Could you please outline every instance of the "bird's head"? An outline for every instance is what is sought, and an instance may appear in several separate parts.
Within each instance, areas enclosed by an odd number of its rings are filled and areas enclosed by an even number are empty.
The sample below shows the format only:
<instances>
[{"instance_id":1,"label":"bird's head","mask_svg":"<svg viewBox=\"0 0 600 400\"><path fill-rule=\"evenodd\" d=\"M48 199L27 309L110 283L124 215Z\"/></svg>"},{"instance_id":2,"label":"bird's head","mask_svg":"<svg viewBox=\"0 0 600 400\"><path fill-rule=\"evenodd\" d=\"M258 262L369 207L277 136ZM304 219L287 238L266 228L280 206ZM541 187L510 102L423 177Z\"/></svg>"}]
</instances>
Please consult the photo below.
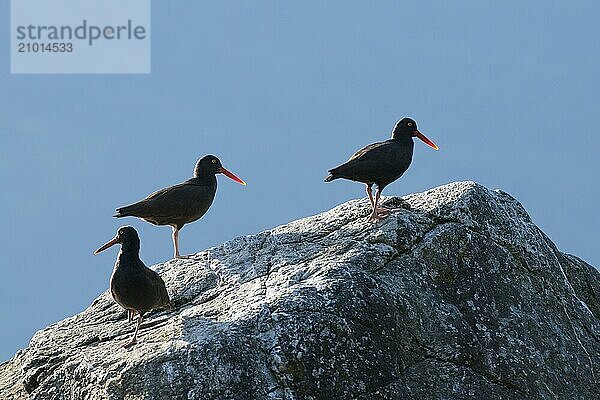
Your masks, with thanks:
<instances>
[{"instance_id":1,"label":"bird's head","mask_svg":"<svg viewBox=\"0 0 600 400\"><path fill-rule=\"evenodd\" d=\"M418 130L416 122L412 118L405 117L397 122L392 133L392 137L395 139L410 137L417 137L429 146L436 150L439 150L438 146L429 139Z\"/></svg>"},{"instance_id":2,"label":"bird's head","mask_svg":"<svg viewBox=\"0 0 600 400\"><path fill-rule=\"evenodd\" d=\"M233 180L243 185L247 185L242 179L238 177L234 174L223 167L220 160L216 156L210 155L206 155L197 161L195 168L194 175L196 177L202 177L202 176L219 174L221 173Z\"/></svg>"},{"instance_id":3,"label":"bird's head","mask_svg":"<svg viewBox=\"0 0 600 400\"><path fill-rule=\"evenodd\" d=\"M101 252L116 244L120 244L124 251L131 249L135 249L139 250L140 244L140 240L137 231L133 227L129 226L125 226L118 229L115 237L106 243L94 252L94 256Z\"/></svg>"}]
</instances>

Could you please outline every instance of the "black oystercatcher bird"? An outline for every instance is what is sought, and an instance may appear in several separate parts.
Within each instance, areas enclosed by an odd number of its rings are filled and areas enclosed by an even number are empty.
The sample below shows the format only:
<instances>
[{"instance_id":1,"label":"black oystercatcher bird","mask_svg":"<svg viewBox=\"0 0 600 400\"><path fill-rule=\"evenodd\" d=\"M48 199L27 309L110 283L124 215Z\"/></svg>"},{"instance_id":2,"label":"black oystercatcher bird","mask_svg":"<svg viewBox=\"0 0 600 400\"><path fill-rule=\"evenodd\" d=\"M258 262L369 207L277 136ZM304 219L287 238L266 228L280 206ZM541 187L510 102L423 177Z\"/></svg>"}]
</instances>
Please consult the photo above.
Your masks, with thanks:
<instances>
[{"instance_id":1,"label":"black oystercatcher bird","mask_svg":"<svg viewBox=\"0 0 600 400\"><path fill-rule=\"evenodd\" d=\"M185 224L198 220L207 212L213 201L217 188L217 180L215 175L221 173L243 185L247 185L244 181L223 167L219 159L212 155L206 155L197 162L194 171L194 177L182 183L156 191L144 199L136 203L116 209L115 217L119 218L129 216L137 217L156 225L170 225L173 230L174 258L187 258L190 256L181 256L179 252L178 236L180 230Z\"/></svg>"},{"instance_id":2,"label":"black oystercatcher bird","mask_svg":"<svg viewBox=\"0 0 600 400\"><path fill-rule=\"evenodd\" d=\"M136 343L139 329L145 313L155 309L164 308L172 309L172 305L163 280L156 272L146 267L139 257L140 241L137 232L133 227L126 226L118 229L116 236L94 252L95 255L116 244L121 244L121 249L118 255L110 281L110 290L115 301L122 307L128 311L129 321L132 321L134 314L138 314L137 326L133 338L124 347L128 347Z\"/></svg>"},{"instance_id":3,"label":"black oystercatcher bird","mask_svg":"<svg viewBox=\"0 0 600 400\"><path fill-rule=\"evenodd\" d=\"M404 118L397 122L393 130L391 139L381 142L371 144L359 150L345 163L328 171L330 175L325 178L325 183L340 178L365 183L367 192L373 209L368 221L375 221L385 217L390 211L378 206L380 195L385 186L399 178L409 167L412 160L414 143L412 137L417 137L431 147L438 151L437 146L417 129L417 123L410 118ZM373 184L377 185L377 192L374 200L372 193Z\"/></svg>"}]
</instances>

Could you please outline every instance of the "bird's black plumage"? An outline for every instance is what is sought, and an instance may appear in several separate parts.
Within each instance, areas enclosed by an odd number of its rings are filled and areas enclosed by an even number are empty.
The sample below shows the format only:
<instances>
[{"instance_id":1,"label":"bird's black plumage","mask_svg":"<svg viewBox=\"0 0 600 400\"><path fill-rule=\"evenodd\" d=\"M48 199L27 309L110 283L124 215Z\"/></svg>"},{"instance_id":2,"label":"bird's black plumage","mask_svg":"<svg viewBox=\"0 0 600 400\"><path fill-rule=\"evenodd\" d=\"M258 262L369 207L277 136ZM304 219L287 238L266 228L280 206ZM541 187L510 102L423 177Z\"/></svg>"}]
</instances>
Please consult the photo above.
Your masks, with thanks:
<instances>
[{"instance_id":1,"label":"bird's black plumage","mask_svg":"<svg viewBox=\"0 0 600 400\"><path fill-rule=\"evenodd\" d=\"M207 175L196 176L184 182L167 188L161 189L149 195L145 199L130 205L118 208L114 216L118 218L129 216L135 216L155 225L170 225L180 229L187 223L193 222L201 218L208 210L212 204L217 190L217 180L214 174L205 174Z\"/></svg>"},{"instance_id":2,"label":"bird's black plumage","mask_svg":"<svg viewBox=\"0 0 600 400\"><path fill-rule=\"evenodd\" d=\"M119 228L115 237L96 251L96 254L115 244L120 244L121 248L110 279L110 291L115 301L129 313L131 319L132 315L138 314L138 322L134 336L127 345L135 344L137 335L144 314L155 309L164 308L173 308L164 282L158 273L146 267L143 261L139 258L140 242L137 232L134 228L128 226Z\"/></svg>"},{"instance_id":3,"label":"bird's black plumage","mask_svg":"<svg viewBox=\"0 0 600 400\"><path fill-rule=\"evenodd\" d=\"M176 259L180 257L178 246L178 232L186 224L200 219L208 210L212 204L217 190L217 183L216 174L222 173L234 180L245 185L243 181L224 168L218 158L210 154L200 159L196 164L193 177L179 184L156 191L140 201L130 205L118 208L114 217L119 218L129 216L137 217L155 225L169 225L173 227L173 239Z\"/></svg>"},{"instance_id":4,"label":"bird's black plumage","mask_svg":"<svg viewBox=\"0 0 600 400\"><path fill-rule=\"evenodd\" d=\"M392 139L368 145L357 152L345 163L328 171L331 175L326 178L326 182L341 178L360 182L371 185L375 184L382 189L386 186L400 177L408 168L412 160L413 150L414 144L411 138L402 138L400 139Z\"/></svg>"},{"instance_id":5,"label":"bird's black plumage","mask_svg":"<svg viewBox=\"0 0 600 400\"><path fill-rule=\"evenodd\" d=\"M351 156L349 160L343 164L328 171L330 175L325 178L325 183L341 178L364 183L367 187L367 191L373 207L373 212L369 219L379 219L381 213L385 213L385 210L377 207L380 194L385 187L403 175L410 165L412 160L414 146L413 137L418 137L430 146L437 150L437 146L418 131L416 122L409 118L403 118L396 124L392 133L392 138L382 142L373 143L361 149ZM372 196L372 185L377 185L378 190L375 201Z\"/></svg>"}]
</instances>

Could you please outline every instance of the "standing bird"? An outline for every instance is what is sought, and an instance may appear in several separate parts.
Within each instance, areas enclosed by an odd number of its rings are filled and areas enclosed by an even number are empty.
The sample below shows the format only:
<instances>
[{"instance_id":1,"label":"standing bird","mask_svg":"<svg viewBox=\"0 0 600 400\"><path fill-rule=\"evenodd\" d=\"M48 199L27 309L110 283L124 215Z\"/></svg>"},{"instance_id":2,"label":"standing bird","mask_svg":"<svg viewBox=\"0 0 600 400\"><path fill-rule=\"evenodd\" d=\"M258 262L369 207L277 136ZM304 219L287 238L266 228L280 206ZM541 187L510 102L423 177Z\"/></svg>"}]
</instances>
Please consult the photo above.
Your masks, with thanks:
<instances>
[{"instance_id":1,"label":"standing bird","mask_svg":"<svg viewBox=\"0 0 600 400\"><path fill-rule=\"evenodd\" d=\"M378 206L380 195L385 186L399 178L409 167L412 159L414 144L412 137L417 137L431 147L438 151L437 146L423 134L418 131L416 122L410 118L404 118L396 123L392 133L392 138L385 141L371 144L359 150L345 163L328 171L330 175L325 178L325 183L340 178L364 183L373 209L368 221L376 221L385 217L390 211ZM377 185L377 192L374 200L371 188L373 184Z\"/></svg>"},{"instance_id":2,"label":"standing bird","mask_svg":"<svg viewBox=\"0 0 600 400\"><path fill-rule=\"evenodd\" d=\"M115 301L122 307L128 311L129 321L133 321L133 317L137 312L138 318L136 329L133 338L123 346L128 348L136 343L138 332L145 313L158 308L173 308L163 280L156 272L146 267L139 257L140 240L134 227L126 226L118 229L116 236L93 253L95 255L116 244L121 244L121 249L118 255L110 281L110 290Z\"/></svg>"},{"instance_id":3,"label":"standing bird","mask_svg":"<svg viewBox=\"0 0 600 400\"><path fill-rule=\"evenodd\" d=\"M144 199L136 203L116 209L115 217L119 218L129 216L137 217L155 225L170 225L173 230L172 236L174 247L174 258L189 258L189 256L181 256L179 252L178 236L181 229L185 224L198 220L206 213L213 201L217 188L217 180L215 175L221 173L243 185L247 185L244 181L223 167L219 159L212 155L207 155L197 161L194 172L194 177L182 183L156 191Z\"/></svg>"}]
</instances>

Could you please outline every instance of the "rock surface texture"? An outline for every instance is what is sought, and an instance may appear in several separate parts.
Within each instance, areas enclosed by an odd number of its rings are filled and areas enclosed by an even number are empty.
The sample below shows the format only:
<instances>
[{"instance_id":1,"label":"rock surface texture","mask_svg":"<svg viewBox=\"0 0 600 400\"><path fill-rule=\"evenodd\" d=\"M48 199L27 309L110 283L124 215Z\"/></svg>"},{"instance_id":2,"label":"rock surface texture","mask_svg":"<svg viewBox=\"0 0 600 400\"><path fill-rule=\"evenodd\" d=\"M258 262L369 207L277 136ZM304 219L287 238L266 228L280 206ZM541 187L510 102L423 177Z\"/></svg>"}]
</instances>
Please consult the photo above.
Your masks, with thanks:
<instances>
[{"instance_id":1,"label":"rock surface texture","mask_svg":"<svg viewBox=\"0 0 600 400\"><path fill-rule=\"evenodd\" d=\"M121 347L135 328L107 291L83 312L36 333L28 347L0 366L0 399L421 399L600 399L600 272L576 257L562 253L530 219L523 207L507 193L487 189L472 182L459 182L400 198L386 198L384 205L396 209L388 219L375 224L364 223L370 209L368 199L350 201L324 213L290 223L256 235L237 238L185 260L173 260L153 267L163 276L177 309L152 313L141 327L139 344L128 350Z\"/></svg>"}]
</instances>

